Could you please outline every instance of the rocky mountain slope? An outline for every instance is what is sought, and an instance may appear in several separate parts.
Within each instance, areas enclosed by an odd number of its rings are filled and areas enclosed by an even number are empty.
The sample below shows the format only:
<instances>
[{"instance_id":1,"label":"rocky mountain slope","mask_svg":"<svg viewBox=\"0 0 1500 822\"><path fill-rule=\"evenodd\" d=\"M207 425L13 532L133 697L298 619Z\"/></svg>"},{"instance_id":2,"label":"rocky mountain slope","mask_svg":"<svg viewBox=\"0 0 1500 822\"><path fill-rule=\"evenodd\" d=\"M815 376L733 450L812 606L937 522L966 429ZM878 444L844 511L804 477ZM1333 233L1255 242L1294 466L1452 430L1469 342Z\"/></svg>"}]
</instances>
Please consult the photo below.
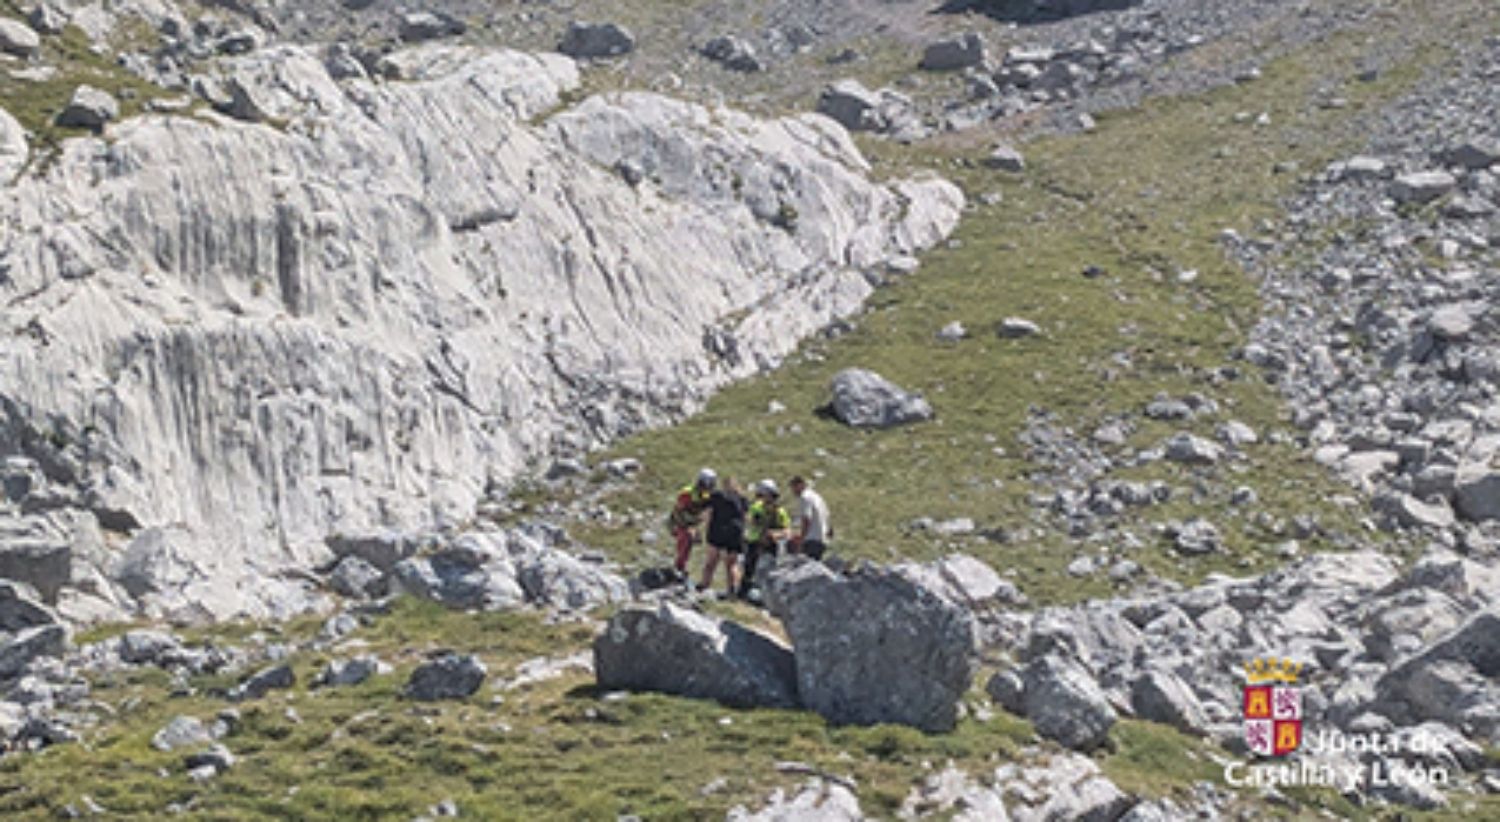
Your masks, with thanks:
<instances>
[{"instance_id":1,"label":"rocky mountain slope","mask_svg":"<svg viewBox=\"0 0 1500 822\"><path fill-rule=\"evenodd\" d=\"M0 317L0 578L0 813L29 817L966 819L1487 818L1500 812L1494 338L1499 17L1487 2L823 2L742 3L294 4L0 3ZM828 563L763 562L765 610L668 583L663 505L703 463L748 478L809 474L831 503L838 536ZM1252 753L1241 688L1296 675L1304 745L1285 759Z\"/></svg>"},{"instance_id":2,"label":"rocky mountain slope","mask_svg":"<svg viewBox=\"0 0 1500 822\"><path fill-rule=\"evenodd\" d=\"M872 288L867 275L938 241L955 224L963 196L940 180L869 183L867 165L839 127L815 116L766 121L638 93L561 102L579 87L578 69L567 57L432 46L384 57L402 80L335 79L320 50L285 45L220 63L230 116L156 113L109 125L103 138L77 137L9 182L3 216L6 317L3 445L22 518L11 527L57 553L89 594L65 597L63 610L81 618L125 616L138 598L150 613L186 617L196 607L216 617L286 614L310 606L298 583L245 585L326 560L325 537L456 524L472 516L477 500L550 453L575 453L690 412L718 385L775 365L804 335L857 310ZM59 579L30 579L55 597Z\"/></svg>"}]
</instances>

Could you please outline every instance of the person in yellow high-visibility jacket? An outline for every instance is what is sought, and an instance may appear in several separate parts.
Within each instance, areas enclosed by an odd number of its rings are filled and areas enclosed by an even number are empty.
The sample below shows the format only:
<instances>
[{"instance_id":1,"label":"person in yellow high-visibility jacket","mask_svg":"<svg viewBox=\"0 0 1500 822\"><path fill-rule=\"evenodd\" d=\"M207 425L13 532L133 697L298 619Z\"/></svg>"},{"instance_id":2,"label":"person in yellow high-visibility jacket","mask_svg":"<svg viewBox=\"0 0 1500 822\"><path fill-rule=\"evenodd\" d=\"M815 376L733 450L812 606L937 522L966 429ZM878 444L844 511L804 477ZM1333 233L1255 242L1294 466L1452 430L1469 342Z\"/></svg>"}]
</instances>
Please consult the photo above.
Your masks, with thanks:
<instances>
[{"instance_id":1,"label":"person in yellow high-visibility jacket","mask_svg":"<svg viewBox=\"0 0 1500 822\"><path fill-rule=\"evenodd\" d=\"M746 538L747 552L739 592L740 598L748 597L754 582L756 568L760 557L763 553L776 554L780 543L791 535L791 523L789 514L781 504L779 490L773 480L765 479L756 484L754 489L756 500L750 507L747 515Z\"/></svg>"}]
</instances>

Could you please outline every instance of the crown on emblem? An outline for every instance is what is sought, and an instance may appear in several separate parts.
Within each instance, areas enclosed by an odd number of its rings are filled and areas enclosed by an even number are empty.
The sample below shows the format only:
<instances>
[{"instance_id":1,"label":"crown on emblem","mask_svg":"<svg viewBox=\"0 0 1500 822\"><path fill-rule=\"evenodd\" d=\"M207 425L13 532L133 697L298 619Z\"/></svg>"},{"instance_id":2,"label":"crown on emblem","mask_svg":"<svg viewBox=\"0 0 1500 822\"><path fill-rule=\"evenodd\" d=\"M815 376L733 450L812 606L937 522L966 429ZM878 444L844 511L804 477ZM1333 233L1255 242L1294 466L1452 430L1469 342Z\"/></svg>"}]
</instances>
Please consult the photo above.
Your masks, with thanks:
<instances>
[{"instance_id":1,"label":"crown on emblem","mask_svg":"<svg viewBox=\"0 0 1500 822\"><path fill-rule=\"evenodd\" d=\"M1303 667L1303 663L1295 663L1288 659L1256 659L1243 665L1249 684L1256 685L1274 682L1279 682L1289 684L1296 684Z\"/></svg>"}]
</instances>

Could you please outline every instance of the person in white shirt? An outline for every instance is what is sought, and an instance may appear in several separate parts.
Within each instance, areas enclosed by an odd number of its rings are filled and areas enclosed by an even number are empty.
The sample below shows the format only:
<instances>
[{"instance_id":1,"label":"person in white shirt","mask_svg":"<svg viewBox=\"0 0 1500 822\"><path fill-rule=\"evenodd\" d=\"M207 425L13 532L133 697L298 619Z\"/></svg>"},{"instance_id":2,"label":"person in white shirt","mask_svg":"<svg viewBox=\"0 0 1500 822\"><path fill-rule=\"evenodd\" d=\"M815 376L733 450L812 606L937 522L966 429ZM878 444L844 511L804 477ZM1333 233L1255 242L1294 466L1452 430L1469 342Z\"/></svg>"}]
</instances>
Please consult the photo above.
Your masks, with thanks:
<instances>
[{"instance_id":1,"label":"person in white shirt","mask_svg":"<svg viewBox=\"0 0 1500 822\"><path fill-rule=\"evenodd\" d=\"M822 559L833 533L830 523L827 503L802 476L793 476L789 485L798 503L798 524L792 540L793 550L818 560Z\"/></svg>"}]
</instances>

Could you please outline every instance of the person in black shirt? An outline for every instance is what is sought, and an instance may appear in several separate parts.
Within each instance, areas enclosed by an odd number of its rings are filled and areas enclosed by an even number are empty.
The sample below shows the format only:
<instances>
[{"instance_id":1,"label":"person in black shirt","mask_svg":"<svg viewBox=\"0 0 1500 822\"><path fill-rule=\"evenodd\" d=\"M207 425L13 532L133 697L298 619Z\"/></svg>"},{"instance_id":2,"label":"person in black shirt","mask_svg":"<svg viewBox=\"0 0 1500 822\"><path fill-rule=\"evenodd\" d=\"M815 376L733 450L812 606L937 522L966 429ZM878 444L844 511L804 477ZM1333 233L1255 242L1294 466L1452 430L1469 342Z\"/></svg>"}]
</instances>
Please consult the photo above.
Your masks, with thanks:
<instances>
[{"instance_id":1,"label":"person in black shirt","mask_svg":"<svg viewBox=\"0 0 1500 822\"><path fill-rule=\"evenodd\" d=\"M737 588L738 559L744 548L745 519L747 503L734 479L730 477L724 480L719 488L712 493L708 501L707 545L708 551L700 587L703 591L710 589L716 568L722 556L728 580L728 590L731 596Z\"/></svg>"}]
</instances>

